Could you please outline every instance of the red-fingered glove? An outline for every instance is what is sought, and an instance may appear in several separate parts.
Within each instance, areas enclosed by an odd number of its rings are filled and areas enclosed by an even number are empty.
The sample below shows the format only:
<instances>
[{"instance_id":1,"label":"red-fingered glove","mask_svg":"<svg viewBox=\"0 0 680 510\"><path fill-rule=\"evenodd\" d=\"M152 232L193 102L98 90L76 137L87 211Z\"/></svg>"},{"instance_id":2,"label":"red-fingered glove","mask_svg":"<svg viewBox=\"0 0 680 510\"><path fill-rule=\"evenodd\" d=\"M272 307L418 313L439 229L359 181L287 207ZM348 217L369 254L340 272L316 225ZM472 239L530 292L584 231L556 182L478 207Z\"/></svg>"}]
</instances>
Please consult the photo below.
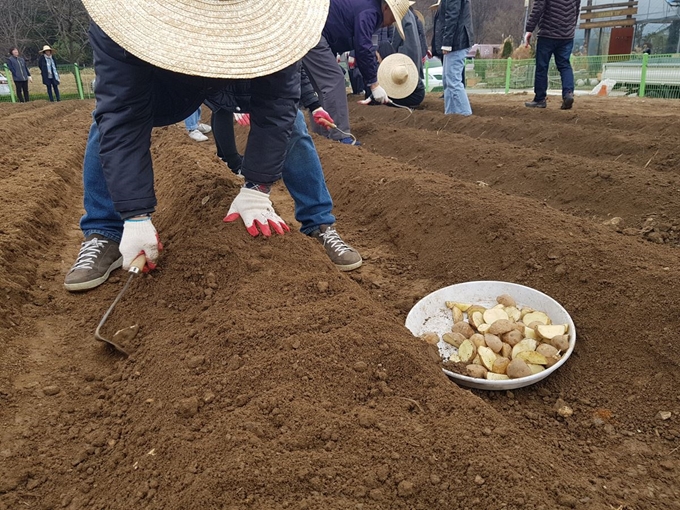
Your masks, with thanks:
<instances>
[{"instance_id":1,"label":"red-fingered glove","mask_svg":"<svg viewBox=\"0 0 680 510\"><path fill-rule=\"evenodd\" d=\"M352 69L355 67L355 57L350 56L349 55L347 59L348 66L351 70Z\"/></svg>"},{"instance_id":2,"label":"red-fingered glove","mask_svg":"<svg viewBox=\"0 0 680 510\"><path fill-rule=\"evenodd\" d=\"M250 126L250 115L247 113L243 114L239 113L234 113L234 117L237 123L242 126Z\"/></svg>"},{"instance_id":3,"label":"red-fingered glove","mask_svg":"<svg viewBox=\"0 0 680 510\"><path fill-rule=\"evenodd\" d=\"M332 128L336 127L335 123L329 114L321 106L312 112L314 122L320 126L326 128L328 131Z\"/></svg>"},{"instance_id":4,"label":"red-fingered glove","mask_svg":"<svg viewBox=\"0 0 680 510\"><path fill-rule=\"evenodd\" d=\"M235 221L240 217L243 221L248 232L252 237L257 237L260 233L266 237L272 236L271 228L277 233L281 235L291 230L280 216L276 214L268 194L252 189L243 187L232 203L227 215L224 219L225 222L231 222Z\"/></svg>"}]
</instances>

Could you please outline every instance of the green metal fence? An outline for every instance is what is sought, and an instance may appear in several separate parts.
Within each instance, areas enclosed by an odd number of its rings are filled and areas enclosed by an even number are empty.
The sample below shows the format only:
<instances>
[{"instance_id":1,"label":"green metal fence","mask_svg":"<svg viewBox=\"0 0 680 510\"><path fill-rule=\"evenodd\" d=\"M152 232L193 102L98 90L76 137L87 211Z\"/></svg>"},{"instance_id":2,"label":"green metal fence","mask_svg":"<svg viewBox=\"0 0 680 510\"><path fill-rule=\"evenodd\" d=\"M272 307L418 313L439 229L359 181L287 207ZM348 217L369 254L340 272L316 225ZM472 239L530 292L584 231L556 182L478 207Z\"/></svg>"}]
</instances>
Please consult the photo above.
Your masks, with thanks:
<instances>
[{"instance_id":1,"label":"green metal fence","mask_svg":"<svg viewBox=\"0 0 680 510\"><path fill-rule=\"evenodd\" d=\"M57 68L60 78L59 92L62 100L75 99L84 99L94 97L91 83L94 78L94 68L81 68L76 64L68 64L66 65L58 65ZM41 73L38 67L30 67L30 71L33 81L29 83L29 94L30 100L49 99L46 88L42 83ZM5 63L0 70L0 72L7 80L7 84L0 84L0 102L16 102L17 100L15 87L8 68Z\"/></svg>"},{"instance_id":2,"label":"green metal fence","mask_svg":"<svg viewBox=\"0 0 680 510\"><path fill-rule=\"evenodd\" d=\"M574 72L575 86L576 91L591 92L602 80L615 80L615 84L609 93L615 96L628 96L673 98L680 99L680 54L649 55L633 54L629 55L594 56L572 56L571 61ZM468 91L475 92L507 93L533 90L535 70L535 60L492 59L476 59L467 61L466 70L466 80ZM560 74L552 59L548 74L549 88L554 91L561 91ZM427 79L442 75L439 69L428 66ZM428 83L428 91L441 89Z\"/></svg>"}]
</instances>

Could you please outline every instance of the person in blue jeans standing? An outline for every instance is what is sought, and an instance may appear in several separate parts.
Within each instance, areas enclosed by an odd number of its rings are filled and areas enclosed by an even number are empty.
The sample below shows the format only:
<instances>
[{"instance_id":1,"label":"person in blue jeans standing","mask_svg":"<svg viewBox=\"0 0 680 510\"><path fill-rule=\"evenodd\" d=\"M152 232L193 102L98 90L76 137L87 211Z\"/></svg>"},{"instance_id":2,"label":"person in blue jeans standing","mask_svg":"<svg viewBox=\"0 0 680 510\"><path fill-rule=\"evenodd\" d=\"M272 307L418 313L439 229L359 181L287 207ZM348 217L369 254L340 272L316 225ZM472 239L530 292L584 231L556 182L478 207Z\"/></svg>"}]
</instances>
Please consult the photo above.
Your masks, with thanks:
<instances>
[{"instance_id":1,"label":"person in blue jeans standing","mask_svg":"<svg viewBox=\"0 0 680 510\"><path fill-rule=\"evenodd\" d=\"M445 114L456 114L467 116L472 114L470 103L464 86L463 75L465 68L465 58L474 41L470 0L442 0L439 9L441 37L436 37L443 59L443 77Z\"/></svg>"},{"instance_id":2,"label":"person in blue jeans standing","mask_svg":"<svg viewBox=\"0 0 680 510\"><path fill-rule=\"evenodd\" d=\"M560 73L562 85L562 100L561 109L567 110L572 108L574 101L574 76L570 61L573 45L574 36L580 10L580 0L535 0L529 17L527 21L524 41L525 47L529 46L534 31L538 29L536 48L535 96L533 100L524 104L527 108L547 108L548 72L551 57L554 55L556 67Z\"/></svg>"},{"instance_id":3,"label":"person in blue jeans standing","mask_svg":"<svg viewBox=\"0 0 680 510\"><path fill-rule=\"evenodd\" d=\"M195 141L206 141L210 138L204 135L211 132L212 128L208 125L200 122L201 116L201 109L200 106L197 110L184 120L185 127L190 138Z\"/></svg>"},{"instance_id":4,"label":"person in blue jeans standing","mask_svg":"<svg viewBox=\"0 0 680 510\"><path fill-rule=\"evenodd\" d=\"M276 212L269 195L273 184L281 178L288 150L298 117L297 103L300 96L299 60L318 42L328 11L328 0L298 0L277 11L264 29L258 20L262 12L271 12L270 0L197 2L191 11L179 12L161 0L147 0L142 14L136 0L83 0L92 21L89 32L97 77L95 123L90 131L83 168L86 212L80 223L86 238L75 263L64 280L68 291L85 290L100 285L117 266L127 269L141 253L145 256L147 270L154 270L162 246L152 219L156 204L150 146L152 128L176 123L188 117L215 91L225 91L224 100L232 108L247 108L251 116L251 126L241 169L245 183L232 202L225 218L228 222L241 220L251 236L283 234L290 229ZM330 255L348 249L330 225L320 225L317 237ZM250 53L239 52L244 40L251 41L251 50L260 56L257 67L253 68ZM167 45L165 40L148 36L159 32L182 45ZM192 58L199 51L213 52L215 60ZM245 20L233 31L224 28L233 19ZM212 25L204 25L204 19L214 20ZM284 45L287 52L273 51ZM292 31L296 33L295 41L289 40ZM195 35L200 26L201 38ZM128 24L132 16L136 24Z\"/></svg>"}]
</instances>

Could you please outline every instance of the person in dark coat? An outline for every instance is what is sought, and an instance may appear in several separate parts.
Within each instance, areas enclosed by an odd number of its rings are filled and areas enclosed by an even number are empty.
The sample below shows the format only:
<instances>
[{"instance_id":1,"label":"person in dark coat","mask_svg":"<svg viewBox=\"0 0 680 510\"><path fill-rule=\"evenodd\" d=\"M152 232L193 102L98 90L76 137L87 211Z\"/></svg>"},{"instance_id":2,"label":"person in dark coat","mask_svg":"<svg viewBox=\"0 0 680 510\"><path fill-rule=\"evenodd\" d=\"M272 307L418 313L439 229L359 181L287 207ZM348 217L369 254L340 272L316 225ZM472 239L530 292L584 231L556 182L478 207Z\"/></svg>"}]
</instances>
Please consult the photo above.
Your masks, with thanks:
<instances>
[{"instance_id":1,"label":"person in dark coat","mask_svg":"<svg viewBox=\"0 0 680 510\"><path fill-rule=\"evenodd\" d=\"M40 52L40 56L38 62L38 66L41 72L42 80L47 89L49 100L52 103L56 97L56 102L60 101L60 95L59 91L60 77L55 64L53 56L53 50L49 45L45 45Z\"/></svg>"},{"instance_id":2,"label":"person in dark coat","mask_svg":"<svg viewBox=\"0 0 680 510\"><path fill-rule=\"evenodd\" d=\"M456 114L468 116L473 113L463 83L463 75L465 67L465 59L474 38L473 33L470 0L442 0L439 8L442 26L441 31L441 52L443 57L444 94L445 114Z\"/></svg>"},{"instance_id":3,"label":"person in dark coat","mask_svg":"<svg viewBox=\"0 0 680 510\"><path fill-rule=\"evenodd\" d=\"M121 266L127 269L140 254L145 255L147 271L155 268L161 245L151 218L156 206L150 146L152 127L178 123L196 110L207 97L220 90L228 89L227 100L235 109L247 102L252 121L241 171L246 182L232 202L224 221L231 222L241 219L250 235L284 234L289 228L276 212L269 196L272 185L281 178L286 153L296 119L300 88L299 59L318 42L327 14L328 3L321 0L298 0L297 9L279 10L266 28L251 20L268 7L269 0L206 3L191 0L195 10L178 13L161 0L147 0L144 15L140 14L137 0L83 0L92 21L89 32L97 78L95 88L96 107L87 145L83 170L85 212L80 225L86 238L75 263L65 278L65 287L71 291L93 288L106 281L111 271ZM250 55L235 50L242 48L244 38L251 41L251 49L260 55L255 69ZM244 21L235 31L225 30L226 21L241 17ZM212 51L216 59L188 58L200 50ZM201 25L201 37L196 37L195 29L205 18L213 21L213 25ZM287 44L287 52L267 50ZM136 13L134 26L127 23L132 13ZM167 44L166 39L184 42L180 45ZM164 38L148 37L152 33L163 33ZM332 248L339 250L344 247L335 241ZM289 35L294 29L297 35L293 42ZM193 23L187 22L187 17L194 16ZM108 28L117 40L107 34Z\"/></svg>"},{"instance_id":4,"label":"person in dark coat","mask_svg":"<svg viewBox=\"0 0 680 510\"><path fill-rule=\"evenodd\" d=\"M387 101L387 95L377 80L377 63L373 46L372 37L378 28L396 23L397 29L401 31L401 21L409 6L408 0L330 0L330 9L319 43L301 61L324 107L336 122L337 128L328 133L315 127L315 132L346 144L358 144L351 134L344 75L337 62L336 55L355 50L356 64L362 75L367 91L369 90L376 101L383 103Z\"/></svg>"},{"instance_id":5,"label":"person in dark coat","mask_svg":"<svg viewBox=\"0 0 680 510\"><path fill-rule=\"evenodd\" d=\"M571 109L574 101L574 76L570 61L573 45L575 31L579 16L581 1L577 0L535 0L530 14L527 21L524 41L525 47L529 46L533 33L538 29L536 48L535 96L533 100L525 103L525 107L536 108L546 108L546 101L548 85L548 70L551 57L554 55L556 66L560 73L562 84L562 99L561 109Z\"/></svg>"},{"instance_id":6,"label":"person in dark coat","mask_svg":"<svg viewBox=\"0 0 680 510\"><path fill-rule=\"evenodd\" d=\"M17 47L12 47L10 50L10 56L8 60L7 65L12 75L15 86L15 88L19 102L29 102L29 94L28 85L29 81L32 82L32 78L24 58L19 56L19 52Z\"/></svg>"}]
</instances>

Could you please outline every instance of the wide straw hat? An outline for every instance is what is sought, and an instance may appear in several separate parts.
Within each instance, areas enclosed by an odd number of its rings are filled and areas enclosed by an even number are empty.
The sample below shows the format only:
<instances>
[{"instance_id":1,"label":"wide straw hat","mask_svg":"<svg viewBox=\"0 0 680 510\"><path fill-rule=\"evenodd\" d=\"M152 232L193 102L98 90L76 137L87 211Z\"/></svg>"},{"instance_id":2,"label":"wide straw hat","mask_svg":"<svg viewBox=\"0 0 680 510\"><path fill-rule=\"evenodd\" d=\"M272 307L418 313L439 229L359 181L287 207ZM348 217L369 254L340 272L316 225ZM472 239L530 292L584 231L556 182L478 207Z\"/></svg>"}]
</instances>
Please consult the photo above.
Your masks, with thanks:
<instances>
[{"instance_id":1,"label":"wide straw hat","mask_svg":"<svg viewBox=\"0 0 680 510\"><path fill-rule=\"evenodd\" d=\"M409 9L410 4L409 0L385 0L388 6L392 12L395 18L395 23L402 40L406 39L403 28L402 24L402 20L406 13Z\"/></svg>"},{"instance_id":2,"label":"wide straw hat","mask_svg":"<svg viewBox=\"0 0 680 510\"><path fill-rule=\"evenodd\" d=\"M440 6L441 0L438 0L437 2L429 7L430 10L435 10L439 8Z\"/></svg>"},{"instance_id":3,"label":"wide straw hat","mask_svg":"<svg viewBox=\"0 0 680 510\"><path fill-rule=\"evenodd\" d=\"M419 79L418 70L414 62L406 54L395 53L383 58L378 69L378 81L390 98L401 99L406 97L413 93L417 86Z\"/></svg>"},{"instance_id":4,"label":"wide straw hat","mask_svg":"<svg viewBox=\"0 0 680 510\"><path fill-rule=\"evenodd\" d=\"M318 43L328 14L330 0L88 0L82 2L94 21L114 41L133 55L158 67L179 73L217 78L246 79L271 74L297 62Z\"/></svg>"},{"instance_id":5,"label":"wide straw hat","mask_svg":"<svg viewBox=\"0 0 680 510\"><path fill-rule=\"evenodd\" d=\"M424 28L425 23L425 19L423 14L418 10L414 10L414 12L420 21Z\"/></svg>"},{"instance_id":6,"label":"wide straw hat","mask_svg":"<svg viewBox=\"0 0 680 510\"><path fill-rule=\"evenodd\" d=\"M42 49L38 52L40 53L44 53L46 51L50 51L54 53L56 51L48 45L44 45Z\"/></svg>"}]
</instances>

